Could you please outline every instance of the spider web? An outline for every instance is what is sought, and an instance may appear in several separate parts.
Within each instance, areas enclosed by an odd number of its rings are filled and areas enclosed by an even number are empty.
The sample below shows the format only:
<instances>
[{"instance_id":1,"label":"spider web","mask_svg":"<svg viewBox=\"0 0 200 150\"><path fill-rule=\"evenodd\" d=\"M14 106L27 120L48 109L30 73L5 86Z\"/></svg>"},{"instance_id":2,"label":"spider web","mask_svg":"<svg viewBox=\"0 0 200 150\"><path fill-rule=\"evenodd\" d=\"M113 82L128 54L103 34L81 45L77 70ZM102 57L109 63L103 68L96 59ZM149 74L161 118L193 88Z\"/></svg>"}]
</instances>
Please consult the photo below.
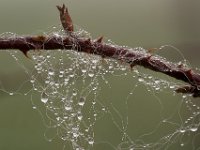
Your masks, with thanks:
<instances>
[{"instance_id":1,"label":"spider web","mask_svg":"<svg viewBox=\"0 0 200 150\"><path fill-rule=\"evenodd\" d=\"M13 95L18 94L27 82L30 86L27 92L23 93L25 95L31 95L31 101L33 106L41 115L47 129L44 135L46 140L51 141L58 138L65 142L63 149L73 149L77 150L92 149L114 149L125 150L148 149L199 149L198 139L199 137L198 128L200 124L200 109L198 100L194 99L190 96L177 94L172 91L177 87L183 84L182 83L172 79L144 69L140 67L136 67L132 69L127 65L117 61L109 59L104 59L98 56L67 50L30 51L28 55L32 58L28 63L23 61L23 57L21 52L10 50L8 52L14 59L29 78L15 92L7 90L1 82L1 91ZM62 36L66 33L58 27L50 27L49 31L42 33L46 36ZM178 51L183 63L187 66L189 64L184 58L181 52L171 45L161 46L161 49L172 49ZM77 27L76 35L91 38L90 34L84 30ZM0 36L8 38L16 35L12 33L5 33ZM147 51L141 47L137 47L132 50L141 51ZM108 39L108 43L115 46L115 43Z\"/></svg>"}]
</instances>

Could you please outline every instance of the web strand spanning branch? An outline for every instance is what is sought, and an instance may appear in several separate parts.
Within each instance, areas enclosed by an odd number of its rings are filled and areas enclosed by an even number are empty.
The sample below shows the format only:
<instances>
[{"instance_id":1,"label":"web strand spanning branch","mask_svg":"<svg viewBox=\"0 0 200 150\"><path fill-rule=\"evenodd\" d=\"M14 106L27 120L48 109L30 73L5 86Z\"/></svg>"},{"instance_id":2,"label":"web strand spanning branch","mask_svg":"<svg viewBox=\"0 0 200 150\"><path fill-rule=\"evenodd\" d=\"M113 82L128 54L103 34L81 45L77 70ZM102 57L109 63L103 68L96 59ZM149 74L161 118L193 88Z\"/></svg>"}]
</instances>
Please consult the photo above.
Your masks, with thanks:
<instances>
[{"instance_id":1,"label":"web strand spanning branch","mask_svg":"<svg viewBox=\"0 0 200 150\"><path fill-rule=\"evenodd\" d=\"M81 38L73 34L72 22L68 12L64 5L58 8L60 12L61 19L66 18L66 20L61 20L63 26L66 32L66 36L53 36L49 37L45 36L30 36L7 38L0 38L0 49L4 50L7 49L18 49L26 55L28 51L33 50L54 50L58 49L69 50L74 50L80 52L84 52L90 54L98 55L104 58L110 58L118 60L127 63L132 67L136 65L142 66L157 72L160 72L189 84L185 86L177 89L176 88L176 92L181 93L186 93L191 94L195 97L200 97L200 74L199 74L183 65L173 63L166 60L161 57L153 55L148 52L134 51L134 49L130 49L119 46L108 44L103 42L101 37L95 40L93 40L86 38ZM61 15L67 15L67 17L63 16ZM70 18L70 20L67 19Z\"/></svg>"},{"instance_id":2,"label":"web strand spanning branch","mask_svg":"<svg viewBox=\"0 0 200 150\"><path fill-rule=\"evenodd\" d=\"M181 65L175 64L166 60L161 58L162 57L155 56L150 53L148 53L127 49L120 46L113 46L109 44L104 43L97 40L93 40L81 38L74 38L69 36L67 37L56 37L30 36L25 37L17 37L13 38L5 39L0 38L0 49L17 49L21 50L25 54L31 50L36 50L40 49L45 50L54 50L56 49L73 50L102 56L104 58L111 58L122 61L128 63L132 67L135 65L139 65L157 72L161 72L165 74L188 83L189 85L178 89L175 91L182 93L191 93L195 98L200 96L199 86L200 88L200 74L196 73L190 69L186 68Z\"/></svg>"}]
</instances>

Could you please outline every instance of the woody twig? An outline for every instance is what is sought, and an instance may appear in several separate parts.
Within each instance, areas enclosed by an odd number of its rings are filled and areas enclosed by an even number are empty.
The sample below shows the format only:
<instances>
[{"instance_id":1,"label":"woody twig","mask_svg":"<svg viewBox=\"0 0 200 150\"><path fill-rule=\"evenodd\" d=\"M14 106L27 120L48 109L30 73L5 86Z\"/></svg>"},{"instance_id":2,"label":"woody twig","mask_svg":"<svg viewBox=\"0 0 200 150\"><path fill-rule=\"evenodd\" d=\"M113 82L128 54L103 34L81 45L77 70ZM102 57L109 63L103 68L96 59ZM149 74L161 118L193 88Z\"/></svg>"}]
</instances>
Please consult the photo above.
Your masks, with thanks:
<instances>
[{"instance_id":1,"label":"woody twig","mask_svg":"<svg viewBox=\"0 0 200 150\"><path fill-rule=\"evenodd\" d=\"M93 40L86 38L75 36L73 34L74 30L72 20L67 9L64 4L62 7L58 6L57 7L60 13L60 19L63 27L66 33L66 36L29 36L6 38L0 38L0 50L11 49L18 49L26 55L31 50L41 49L42 50L54 50L58 49L69 50L74 50L79 52L83 52L94 55L98 55L104 58L107 58L119 60L128 64L132 67L136 65L142 66L151 70L158 72L160 72L184 82L188 84L184 86L177 89L176 90L177 93L185 93L190 94L194 97L200 97L200 74L191 69L179 64L175 64L162 58L155 55L149 52L134 51L134 49L130 49L119 46L114 46L110 44L103 42L103 37L98 38Z\"/></svg>"}]
</instances>

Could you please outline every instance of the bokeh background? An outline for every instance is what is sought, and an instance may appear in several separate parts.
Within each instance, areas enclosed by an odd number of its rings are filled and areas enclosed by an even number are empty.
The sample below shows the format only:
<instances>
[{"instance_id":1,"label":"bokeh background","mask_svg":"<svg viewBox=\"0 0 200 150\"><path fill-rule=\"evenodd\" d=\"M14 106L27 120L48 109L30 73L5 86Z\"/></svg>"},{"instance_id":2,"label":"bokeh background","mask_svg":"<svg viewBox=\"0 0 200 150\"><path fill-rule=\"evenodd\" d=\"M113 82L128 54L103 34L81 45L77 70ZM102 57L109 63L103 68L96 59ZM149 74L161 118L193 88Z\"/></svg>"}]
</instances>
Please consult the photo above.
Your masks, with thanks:
<instances>
[{"instance_id":1,"label":"bokeh background","mask_svg":"<svg viewBox=\"0 0 200 150\"><path fill-rule=\"evenodd\" d=\"M152 48L170 44L178 48L179 51L171 48L167 48L157 53L175 62L183 60L182 54L190 63L193 68L199 67L200 46L199 42L200 38L200 21L199 17L200 11L200 1L178 0L153 0L149 1L143 0L103 0L99 1L95 0L29 0L0 0L0 34L6 32L12 32L20 35L35 34L41 33L48 28L59 24L58 12L55 6L64 3L68 6L74 23L84 29L90 32L93 37L102 35L120 45L126 45L132 47L136 47L141 46L145 48ZM29 149L48 150L62 149L63 143L58 139L51 142L46 141L43 136L46 129L39 114L32 108L30 97L19 95L10 96L8 93L0 92L0 149L5 150L25 150ZM129 113L132 114L130 121L130 134L134 139L147 132L149 127L151 129L162 119L155 115L159 113L161 106L155 98L152 93L148 93L144 86L139 86L132 97L129 100ZM0 75L1 89L7 89L8 91L17 90L26 77L26 75L7 52L0 51ZM107 78L113 87L102 95L102 99L110 100L122 114L124 106L120 104L123 99L132 88L129 79L121 79L111 76ZM105 126L106 122L99 121L96 127L96 136L99 141L108 140L115 146L121 140L117 136L119 133L109 126ZM181 95L172 96L169 92L158 96L165 108L166 114L174 110L173 106L178 106ZM170 147L168 149L189 149L193 146L189 143L184 147L180 147L180 143ZM100 146L93 149L112 149L107 144L107 147ZM198 147L198 138L196 138L192 145ZM111 132L109 137L104 137L103 132ZM171 130L166 127L162 131L168 132ZM22 61L28 62L24 56ZM111 122L106 117L104 121ZM151 139L156 139L157 134ZM34 100L39 97L33 97ZM133 132L131 129L137 130ZM155 74L159 77L161 75ZM190 140L188 136L187 140Z\"/></svg>"}]
</instances>

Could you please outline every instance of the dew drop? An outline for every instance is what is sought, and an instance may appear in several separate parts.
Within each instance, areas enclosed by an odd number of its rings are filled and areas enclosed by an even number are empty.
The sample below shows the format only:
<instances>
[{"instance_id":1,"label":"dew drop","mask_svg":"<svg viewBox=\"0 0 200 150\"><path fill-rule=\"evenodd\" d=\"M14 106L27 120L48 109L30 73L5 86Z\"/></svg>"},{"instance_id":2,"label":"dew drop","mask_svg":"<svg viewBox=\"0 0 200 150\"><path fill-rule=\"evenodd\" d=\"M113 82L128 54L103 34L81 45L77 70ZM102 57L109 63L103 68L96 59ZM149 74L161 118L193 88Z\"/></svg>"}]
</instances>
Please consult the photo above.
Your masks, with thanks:
<instances>
[{"instance_id":1,"label":"dew drop","mask_svg":"<svg viewBox=\"0 0 200 150\"><path fill-rule=\"evenodd\" d=\"M183 95L182 98L184 99L188 96L185 95Z\"/></svg>"},{"instance_id":2,"label":"dew drop","mask_svg":"<svg viewBox=\"0 0 200 150\"><path fill-rule=\"evenodd\" d=\"M80 70L83 72L81 73L86 73L87 70L85 69Z\"/></svg>"},{"instance_id":3,"label":"dew drop","mask_svg":"<svg viewBox=\"0 0 200 150\"><path fill-rule=\"evenodd\" d=\"M69 77L73 78L75 75L74 74L70 74Z\"/></svg>"},{"instance_id":4,"label":"dew drop","mask_svg":"<svg viewBox=\"0 0 200 150\"><path fill-rule=\"evenodd\" d=\"M46 85L47 84L51 82L49 80L45 80Z\"/></svg>"},{"instance_id":5,"label":"dew drop","mask_svg":"<svg viewBox=\"0 0 200 150\"><path fill-rule=\"evenodd\" d=\"M65 106L65 110L69 111L70 110L73 108L70 106Z\"/></svg>"},{"instance_id":6,"label":"dew drop","mask_svg":"<svg viewBox=\"0 0 200 150\"><path fill-rule=\"evenodd\" d=\"M180 129L180 133L185 133L187 131L184 129Z\"/></svg>"},{"instance_id":7,"label":"dew drop","mask_svg":"<svg viewBox=\"0 0 200 150\"><path fill-rule=\"evenodd\" d=\"M78 115L77 119L78 117L78 120L82 120L83 116L82 115Z\"/></svg>"},{"instance_id":8,"label":"dew drop","mask_svg":"<svg viewBox=\"0 0 200 150\"><path fill-rule=\"evenodd\" d=\"M72 94L74 96L78 95L76 94L78 93L74 90Z\"/></svg>"},{"instance_id":9,"label":"dew drop","mask_svg":"<svg viewBox=\"0 0 200 150\"><path fill-rule=\"evenodd\" d=\"M33 83L36 81L32 79L31 78L30 82Z\"/></svg>"},{"instance_id":10,"label":"dew drop","mask_svg":"<svg viewBox=\"0 0 200 150\"><path fill-rule=\"evenodd\" d=\"M112 69L114 67L111 65L110 64L109 69Z\"/></svg>"},{"instance_id":11,"label":"dew drop","mask_svg":"<svg viewBox=\"0 0 200 150\"><path fill-rule=\"evenodd\" d=\"M126 70L126 67L122 67L121 70L124 71Z\"/></svg>"},{"instance_id":12,"label":"dew drop","mask_svg":"<svg viewBox=\"0 0 200 150\"><path fill-rule=\"evenodd\" d=\"M60 74L64 74L64 70L60 70Z\"/></svg>"},{"instance_id":13,"label":"dew drop","mask_svg":"<svg viewBox=\"0 0 200 150\"><path fill-rule=\"evenodd\" d=\"M10 96L14 95L14 93L10 92L9 94Z\"/></svg>"},{"instance_id":14,"label":"dew drop","mask_svg":"<svg viewBox=\"0 0 200 150\"><path fill-rule=\"evenodd\" d=\"M102 111L105 111L107 109L103 108L102 107Z\"/></svg>"},{"instance_id":15,"label":"dew drop","mask_svg":"<svg viewBox=\"0 0 200 150\"><path fill-rule=\"evenodd\" d=\"M94 143L94 140L90 140L87 142L91 145L95 144Z\"/></svg>"},{"instance_id":16,"label":"dew drop","mask_svg":"<svg viewBox=\"0 0 200 150\"><path fill-rule=\"evenodd\" d=\"M48 97L44 91L41 96L41 102L46 103L48 102Z\"/></svg>"},{"instance_id":17,"label":"dew drop","mask_svg":"<svg viewBox=\"0 0 200 150\"><path fill-rule=\"evenodd\" d=\"M89 78L90 77L94 77L94 73L88 73Z\"/></svg>"},{"instance_id":18,"label":"dew drop","mask_svg":"<svg viewBox=\"0 0 200 150\"><path fill-rule=\"evenodd\" d=\"M142 77L138 77L138 81L141 82L145 81L144 80Z\"/></svg>"},{"instance_id":19,"label":"dew drop","mask_svg":"<svg viewBox=\"0 0 200 150\"><path fill-rule=\"evenodd\" d=\"M78 103L79 106L83 106L85 103L85 98L83 97L81 97Z\"/></svg>"},{"instance_id":20,"label":"dew drop","mask_svg":"<svg viewBox=\"0 0 200 150\"><path fill-rule=\"evenodd\" d=\"M156 91L160 90L160 87L156 87L155 89Z\"/></svg>"},{"instance_id":21,"label":"dew drop","mask_svg":"<svg viewBox=\"0 0 200 150\"><path fill-rule=\"evenodd\" d=\"M155 83L158 84L160 83L160 80L156 79L155 78Z\"/></svg>"},{"instance_id":22,"label":"dew drop","mask_svg":"<svg viewBox=\"0 0 200 150\"><path fill-rule=\"evenodd\" d=\"M80 135L76 133L73 133L73 137L76 138Z\"/></svg>"},{"instance_id":23,"label":"dew drop","mask_svg":"<svg viewBox=\"0 0 200 150\"><path fill-rule=\"evenodd\" d=\"M52 76L56 73L51 69L50 68L48 74Z\"/></svg>"},{"instance_id":24,"label":"dew drop","mask_svg":"<svg viewBox=\"0 0 200 150\"><path fill-rule=\"evenodd\" d=\"M63 76L63 74L60 74L59 77L62 78Z\"/></svg>"},{"instance_id":25,"label":"dew drop","mask_svg":"<svg viewBox=\"0 0 200 150\"><path fill-rule=\"evenodd\" d=\"M57 117L56 120L59 121L60 119L60 117Z\"/></svg>"},{"instance_id":26,"label":"dew drop","mask_svg":"<svg viewBox=\"0 0 200 150\"><path fill-rule=\"evenodd\" d=\"M195 132L198 130L198 127L194 127L190 128L190 131Z\"/></svg>"}]
</instances>

